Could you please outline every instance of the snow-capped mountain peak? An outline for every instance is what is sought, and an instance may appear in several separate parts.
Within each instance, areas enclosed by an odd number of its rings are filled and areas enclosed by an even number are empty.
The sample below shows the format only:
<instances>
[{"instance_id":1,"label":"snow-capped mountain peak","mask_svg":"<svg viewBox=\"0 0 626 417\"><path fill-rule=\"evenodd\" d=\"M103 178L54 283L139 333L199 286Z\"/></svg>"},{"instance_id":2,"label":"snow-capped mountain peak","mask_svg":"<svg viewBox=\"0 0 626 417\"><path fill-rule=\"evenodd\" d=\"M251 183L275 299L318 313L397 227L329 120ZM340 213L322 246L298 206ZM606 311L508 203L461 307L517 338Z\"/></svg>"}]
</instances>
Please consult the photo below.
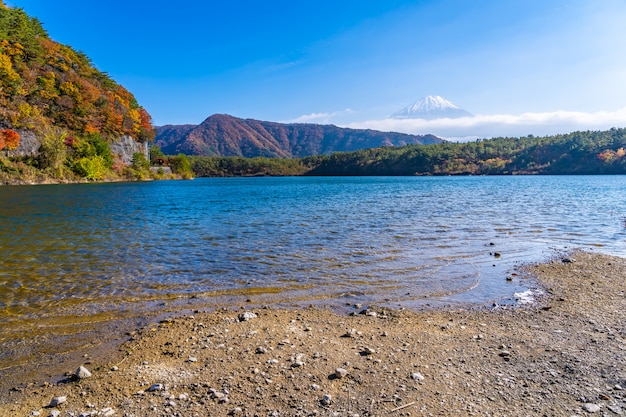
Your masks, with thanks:
<instances>
[{"instance_id":1,"label":"snow-capped mountain peak","mask_svg":"<svg viewBox=\"0 0 626 417\"><path fill-rule=\"evenodd\" d=\"M441 96L433 96L429 95L391 115L391 118L400 119L425 119L430 120L442 118L450 118L471 117L472 114L454 104Z\"/></svg>"}]
</instances>

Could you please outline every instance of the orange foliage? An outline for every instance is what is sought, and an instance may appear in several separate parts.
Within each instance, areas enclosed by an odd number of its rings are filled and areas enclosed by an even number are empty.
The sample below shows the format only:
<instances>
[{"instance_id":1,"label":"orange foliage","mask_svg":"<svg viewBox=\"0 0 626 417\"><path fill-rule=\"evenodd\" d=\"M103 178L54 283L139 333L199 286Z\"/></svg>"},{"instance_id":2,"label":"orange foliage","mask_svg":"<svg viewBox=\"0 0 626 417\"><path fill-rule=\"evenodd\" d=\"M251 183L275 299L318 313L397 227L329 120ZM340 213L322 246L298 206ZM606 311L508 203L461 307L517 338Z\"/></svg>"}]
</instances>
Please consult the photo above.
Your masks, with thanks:
<instances>
[{"instance_id":1,"label":"orange foliage","mask_svg":"<svg viewBox=\"0 0 626 417\"><path fill-rule=\"evenodd\" d=\"M15 150L19 145L20 139L20 135L16 131L9 129L0 130L0 141L3 146L0 147L0 149L5 148L9 150Z\"/></svg>"}]
</instances>

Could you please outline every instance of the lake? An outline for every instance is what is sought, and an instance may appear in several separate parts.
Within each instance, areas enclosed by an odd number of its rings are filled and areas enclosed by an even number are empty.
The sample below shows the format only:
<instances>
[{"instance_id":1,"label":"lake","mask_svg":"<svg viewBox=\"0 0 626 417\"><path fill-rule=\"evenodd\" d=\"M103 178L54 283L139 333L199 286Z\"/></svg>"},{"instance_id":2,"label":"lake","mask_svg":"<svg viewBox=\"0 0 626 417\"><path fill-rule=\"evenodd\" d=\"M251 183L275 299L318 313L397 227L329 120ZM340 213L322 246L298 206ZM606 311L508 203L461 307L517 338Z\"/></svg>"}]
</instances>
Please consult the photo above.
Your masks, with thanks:
<instances>
[{"instance_id":1,"label":"lake","mask_svg":"<svg viewBox=\"0 0 626 417\"><path fill-rule=\"evenodd\" d=\"M415 308L469 303L483 305L515 303L516 294L535 286L532 280L516 269L522 264L543 261L577 247L620 256L626 256L626 176L505 176L489 177L315 177L201 179L182 181L0 187L0 342L23 337L23 331L66 318L81 316L140 314L177 302L215 307L243 305L247 301L257 304L294 305L325 304L335 307L356 304Z\"/></svg>"}]
</instances>

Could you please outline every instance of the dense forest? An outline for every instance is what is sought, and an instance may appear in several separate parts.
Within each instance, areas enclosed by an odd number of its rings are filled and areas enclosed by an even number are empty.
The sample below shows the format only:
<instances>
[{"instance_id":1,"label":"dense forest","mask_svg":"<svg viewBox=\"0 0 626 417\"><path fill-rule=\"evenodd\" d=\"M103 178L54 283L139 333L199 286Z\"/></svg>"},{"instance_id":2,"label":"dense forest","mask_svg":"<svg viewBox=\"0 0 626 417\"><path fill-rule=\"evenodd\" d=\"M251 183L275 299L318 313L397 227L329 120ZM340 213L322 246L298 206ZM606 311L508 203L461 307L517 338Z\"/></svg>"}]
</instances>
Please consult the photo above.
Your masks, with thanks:
<instances>
[{"instance_id":1,"label":"dense forest","mask_svg":"<svg viewBox=\"0 0 626 417\"><path fill-rule=\"evenodd\" d=\"M426 145L411 145L400 147L385 147L295 159L246 158L234 157L191 157L192 169L197 176L208 176L305 175L379 175L383 176L394 175L507 175L530 174L626 174L626 129L613 129L606 131L589 131L542 137L501 138L478 140L467 143L449 143Z\"/></svg>"}]
</instances>

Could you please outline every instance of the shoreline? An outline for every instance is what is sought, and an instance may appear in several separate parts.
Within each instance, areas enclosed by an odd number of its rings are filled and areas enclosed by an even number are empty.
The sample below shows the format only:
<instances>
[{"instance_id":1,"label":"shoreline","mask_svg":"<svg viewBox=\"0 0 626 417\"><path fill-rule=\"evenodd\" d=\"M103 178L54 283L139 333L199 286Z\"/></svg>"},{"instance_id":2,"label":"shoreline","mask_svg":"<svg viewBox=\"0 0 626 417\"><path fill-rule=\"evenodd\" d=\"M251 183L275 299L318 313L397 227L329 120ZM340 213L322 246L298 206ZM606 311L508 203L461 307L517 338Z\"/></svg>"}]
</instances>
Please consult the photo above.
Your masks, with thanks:
<instances>
[{"instance_id":1,"label":"shoreline","mask_svg":"<svg viewBox=\"0 0 626 417\"><path fill-rule=\"evenodd\" d=\"M297 310L248 307L244 310L222 309L151 320L129 335L119 334L117 340L82 358L79 352L56 365L71 374L82 364L94 374L89 378L76 381L62 375L51 375L53 382L33 383L26 372L11 376L0 392L0 416L50 415L53 410L80 415L217 415L360 415L584 415L597 409L610 415L624 415L626 408L626 259L578 251L569 258L574 262L555 261L530 267L546 293L534 304L512 308L409 311L405 310L353 308L354 315L343 315L326 309L312 308ZM48 408L53 397L66 396L66 403ZM239 320L242 312L257 314L249 320ZM158 383L162 389L148 390Z\"/></svg>"}]
</instances>

